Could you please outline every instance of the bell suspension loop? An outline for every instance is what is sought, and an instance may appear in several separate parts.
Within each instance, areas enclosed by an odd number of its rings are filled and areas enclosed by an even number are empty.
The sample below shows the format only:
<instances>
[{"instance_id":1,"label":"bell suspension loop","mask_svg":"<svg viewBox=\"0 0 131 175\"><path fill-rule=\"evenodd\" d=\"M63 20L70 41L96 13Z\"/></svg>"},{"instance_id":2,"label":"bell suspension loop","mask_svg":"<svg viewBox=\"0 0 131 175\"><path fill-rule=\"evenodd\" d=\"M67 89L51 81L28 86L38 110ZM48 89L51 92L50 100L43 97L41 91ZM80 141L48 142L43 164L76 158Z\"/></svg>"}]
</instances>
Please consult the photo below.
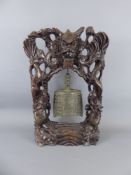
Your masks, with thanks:
<instances>
[{"instance_id":1,"label":"bell suspension loop","mask_svg":"<svg viewBox=\"0 0 131 175\"><path fill-rule=\"evenodd\" d=\"M70 89L71 76L68 69L67 70L67 71L64 78L64 83L65 89Z\"/></svg>"}]
</instances>

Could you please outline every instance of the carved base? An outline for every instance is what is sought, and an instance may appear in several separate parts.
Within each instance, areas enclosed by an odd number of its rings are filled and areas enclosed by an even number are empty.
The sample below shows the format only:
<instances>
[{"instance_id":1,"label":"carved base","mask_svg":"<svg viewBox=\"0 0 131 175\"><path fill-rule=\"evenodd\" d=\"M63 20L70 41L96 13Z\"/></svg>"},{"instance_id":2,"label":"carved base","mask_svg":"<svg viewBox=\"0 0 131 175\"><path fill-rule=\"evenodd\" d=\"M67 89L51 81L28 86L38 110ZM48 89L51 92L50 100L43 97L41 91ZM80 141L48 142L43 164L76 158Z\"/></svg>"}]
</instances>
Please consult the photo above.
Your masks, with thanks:
<instances>
[{"instance_id":1,"label":"carved base","mask_svg":"<svg viewBox=\"0 0 131 175\"><path fill-rule=\"evenodd\" d=\"M99 138L99 130L97 129L95 129L91 126L84 123L72 123L74 124L66 123L60 123L51 121L47 122L47 123L40 127L41 126L35 126L35 138L36 142L39 146L50 145L67 145L71 146L76 145L96 145L97 142Z\"/></svg>"}]
</instances>

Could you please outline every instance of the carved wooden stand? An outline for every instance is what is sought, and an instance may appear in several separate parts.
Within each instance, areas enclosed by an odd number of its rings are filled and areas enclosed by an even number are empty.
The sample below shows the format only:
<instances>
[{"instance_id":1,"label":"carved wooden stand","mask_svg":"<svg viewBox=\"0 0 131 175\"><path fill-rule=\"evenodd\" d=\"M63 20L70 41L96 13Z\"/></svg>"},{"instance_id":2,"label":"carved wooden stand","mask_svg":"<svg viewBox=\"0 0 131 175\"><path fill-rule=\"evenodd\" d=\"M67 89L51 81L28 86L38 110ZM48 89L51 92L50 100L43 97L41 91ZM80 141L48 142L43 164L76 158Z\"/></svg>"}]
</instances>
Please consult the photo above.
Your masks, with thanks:
<instances>
[{"instance_id":1,"label":"carved wooden stand","mask_svg":"<svg viewBox=\"0 0 131 175\"><path fill-rule=\"evenodd\" d=\"M35 123L35 140L38 145L54 145L58 144L61 145L65 145L96 144L99 138L99 132L98 125L101 117L102 101L102 85L101 80L102 72L104 68L105 64L104 60L104 56L109 43L108 37L105 33L101 32L95 33L92 27L88 27L85 31L86 37L85 41L81 39L81 35L84 31L84 27L82 27L75 32L71 32L68 30L63 33L59 29L55 28L49 29L51 28L42 29L37 32L32 32L24 42L24 49L30 61L30 73L32 90L33 102L33 108ZM88 85L89 96L88 97L88 103L85 107L86 113L86 117L84 121L80 123L61 123L50 121L49 117L51 108L50 101L50 97L48 91L48 82L52 76L62 70L67 68L71 69L83 78ZM39 49L36 44L36 39L41 37L45 42L46 48L49 50L46 54L44 50ZM40 66L44 64L44 71Z\"/></svg>"}]
</instances>

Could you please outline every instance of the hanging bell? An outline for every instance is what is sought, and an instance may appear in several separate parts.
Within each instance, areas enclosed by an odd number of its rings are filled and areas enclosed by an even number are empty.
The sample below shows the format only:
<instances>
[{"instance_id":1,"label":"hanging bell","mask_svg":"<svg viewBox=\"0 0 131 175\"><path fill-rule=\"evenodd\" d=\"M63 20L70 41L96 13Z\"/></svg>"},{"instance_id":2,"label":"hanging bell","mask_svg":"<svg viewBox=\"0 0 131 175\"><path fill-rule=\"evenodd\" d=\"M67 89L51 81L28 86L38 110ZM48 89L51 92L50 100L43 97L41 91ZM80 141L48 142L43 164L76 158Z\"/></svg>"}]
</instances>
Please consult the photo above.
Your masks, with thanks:
<instances>
[{"instance_id":1,"label":"hanging bell","mask_svg":"<svg viewBox=\"0 0 131 175\"><path fill-rule=\"evenodd\" d=\"M78 116L82 116L83 114L83 109L82 98L81 91L77 89L74 89L70 88L70 75L68 71L65 76L65 87L66 88L55 91L54 95L53 108L54 117L67 117Z\"/></svg>"}]
</instances>

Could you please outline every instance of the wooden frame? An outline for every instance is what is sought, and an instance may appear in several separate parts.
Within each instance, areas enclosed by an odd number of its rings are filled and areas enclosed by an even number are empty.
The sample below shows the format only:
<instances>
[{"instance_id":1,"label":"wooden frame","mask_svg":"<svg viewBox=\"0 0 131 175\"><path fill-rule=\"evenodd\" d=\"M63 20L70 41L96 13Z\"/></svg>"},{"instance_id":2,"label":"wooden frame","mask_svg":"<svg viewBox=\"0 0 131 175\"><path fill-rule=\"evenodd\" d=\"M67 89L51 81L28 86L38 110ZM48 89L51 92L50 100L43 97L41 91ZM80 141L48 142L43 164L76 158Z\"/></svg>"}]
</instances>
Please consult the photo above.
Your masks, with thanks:
<instances>
[{"instance_id":1,"label":"wooden frame","mask_svg":"<svg viewBox=\"0 0 131 175\"><path fill-rule=\"evenodd\" d=\"M101 78L103 70L105 65L104 58L105 53L108 46L109 42L107 35L103 32L95 33L92 27L89 27L84 31L84 27L80 27L77 31L73 32L69 30L62 32L56 28L49 29L51 28L42 29L37 32L32 32L24 42L24 49L30 61L30 72L32 92L33 102L33 108L35 123L35 140L38 145L79 145L96 144L99 138L99 132L98 125L101 117L102 101L102 87ZM88 96L88 103L85 107L86 113L86 117L84 121L79 123L62 123L50 121L49 117L51 108L50 101L50 96L48 92L48 83L52 76L62 70L67 68L71 69L84 79L88 86L89 95ZM36 44L36 38L41 38L45 41L45 45L48 50L46 54L44 50L39 49ZM86 39L82 41L81 34L85 32L86 36ZM41 65L44 65L44 69L41 68Z\"/></svg>"}]
</instances>

